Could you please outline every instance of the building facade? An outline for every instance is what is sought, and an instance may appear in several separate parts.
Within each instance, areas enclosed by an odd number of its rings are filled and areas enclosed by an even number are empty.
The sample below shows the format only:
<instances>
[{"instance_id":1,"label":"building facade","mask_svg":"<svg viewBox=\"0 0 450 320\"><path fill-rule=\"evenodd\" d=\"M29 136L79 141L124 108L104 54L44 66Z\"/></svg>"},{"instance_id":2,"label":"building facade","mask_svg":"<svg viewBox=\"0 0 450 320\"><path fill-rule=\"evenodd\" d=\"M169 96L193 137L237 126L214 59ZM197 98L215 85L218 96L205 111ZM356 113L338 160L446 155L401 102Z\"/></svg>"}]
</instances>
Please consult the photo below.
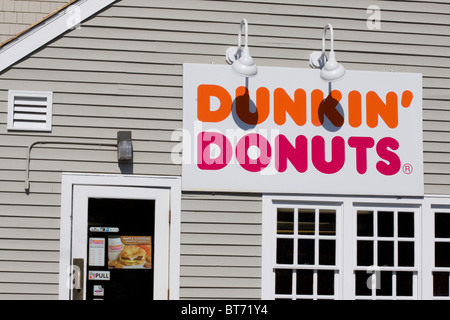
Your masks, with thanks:
<instances>
[{"instance_id":1,"label":"building facade","mask_svg":"<svg viewBox=\"0 0 450 320\"><path fill-rule=\"evenodd\" d=\"M450 33L448 1L324 1L282 0L202 1L80 0L61 10L0 47L0 299L72 299L113 298L123 272L132 272L140 283L152 283L152 290L134 291L158 299L450 299L450 138L448 124L450 117ZM398 193L384 180L386 192L371 193L372 180L356 186L344 174L341 187L324 182L281 191L261 182L262 190L251 190L244 176L232 175L232 188L195 188L195 173L188 177L180 159L183 130L191 117L186 109L191 83L185 80L199 77L194 66L222 74L227 67L224 57L228 48L237 45L238 26L244 17L250 23L248 36L252 56L265 78L309 68L310 53L321 49L323 27L330 22L334 28L336 54L350 76L374 72L394 81L397 73L420 86L414 93L420 113L405 130L424 138L411 141L421 152L413 169L403 166L401 170L420 172L420 184L403 185ZM138 262L118 263L125 271L108 264L118 236L120 248L142 246L150 260L147 270ZM125 156L132 142L132 161ZM211 175L207 183L220 181Z\"/></svg>"}]
</instances>

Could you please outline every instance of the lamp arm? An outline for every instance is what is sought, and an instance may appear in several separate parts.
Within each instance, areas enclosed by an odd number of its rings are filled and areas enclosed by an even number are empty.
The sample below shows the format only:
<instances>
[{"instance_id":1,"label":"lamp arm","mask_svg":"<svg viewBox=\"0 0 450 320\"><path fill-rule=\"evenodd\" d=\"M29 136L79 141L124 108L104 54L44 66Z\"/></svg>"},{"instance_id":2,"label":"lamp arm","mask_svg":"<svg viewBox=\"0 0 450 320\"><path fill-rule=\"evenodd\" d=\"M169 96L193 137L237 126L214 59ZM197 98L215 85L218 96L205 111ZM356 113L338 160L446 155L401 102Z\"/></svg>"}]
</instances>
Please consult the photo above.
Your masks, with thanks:
<instances>
[{"instance_id":1,"label":"lamp arm","mask_svg":"<svg viewBox=\"0 0 450 320\"><path fill-rule=\"evenodd\" d=\"M238 55L242 50L242 28L245 27L245 47L248 47L248 21L245 19L243 19L240 24L238 38L238 47L235 55L236 59Z\"/></svg>"},{"instance_id":2,"label":"lamp arm","mask_svg":"<svg viewBox=\"0 0 450 320\"><path fill-rule=\"evenodd\" d=\"M334 30L331 24L327 24L324 29L323 31L322 44L322 54L319 59L320 60L324 58L326 54L326 41L327 29L331 30L330 31L330 38L331 45L330 52L333 53L334 53Z\"/></svg>"}]
</instances>

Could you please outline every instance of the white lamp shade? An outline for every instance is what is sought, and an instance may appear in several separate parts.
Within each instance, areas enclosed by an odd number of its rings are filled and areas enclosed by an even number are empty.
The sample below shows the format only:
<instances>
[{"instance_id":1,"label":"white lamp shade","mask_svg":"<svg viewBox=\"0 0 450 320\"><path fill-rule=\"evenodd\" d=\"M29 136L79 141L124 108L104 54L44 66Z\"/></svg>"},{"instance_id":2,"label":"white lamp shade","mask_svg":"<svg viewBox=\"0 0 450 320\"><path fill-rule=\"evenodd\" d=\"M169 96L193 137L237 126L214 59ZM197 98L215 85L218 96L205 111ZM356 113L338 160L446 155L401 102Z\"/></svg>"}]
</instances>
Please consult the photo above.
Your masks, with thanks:
<instances>
[{"instance_id":1,"label":"white lamp shade","mask_svg":"<svg viewBox=\"0 0 450 320\"><path fill-rule=\"evenodd\" d=\"M242 50L240 58L235 61L234 62L232 66L232 70L237 74L244 77L253 77L257 75L258 71L258 69L253 59L250 55L249 48L245 46L243 50Z\"/></svg>"},{"instance_id":2,"label":"white lamp shade","mask_svg":"<svg viewBox=\"0 0 450 320\"><path fill-rule=\"evenodd\" d=\"M339 81L345 76L346 72L345 68L339 63L337 61L334 52L331 52L330 57L330 58L325 64L321 71L321 78L326 81L330 82Z\"/></svg>"}]
</instances>

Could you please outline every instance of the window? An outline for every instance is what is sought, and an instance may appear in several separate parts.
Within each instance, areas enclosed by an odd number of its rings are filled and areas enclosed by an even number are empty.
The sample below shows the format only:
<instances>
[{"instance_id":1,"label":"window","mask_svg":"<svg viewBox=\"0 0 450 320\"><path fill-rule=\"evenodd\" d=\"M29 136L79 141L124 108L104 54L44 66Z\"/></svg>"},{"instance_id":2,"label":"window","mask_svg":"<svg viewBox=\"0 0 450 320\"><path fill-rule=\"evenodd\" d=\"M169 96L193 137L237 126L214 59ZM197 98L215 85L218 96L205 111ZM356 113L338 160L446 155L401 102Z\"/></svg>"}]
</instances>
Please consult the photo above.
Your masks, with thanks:
<instances>
[{"instance_id":1,"label":"window","mask_svg":"<svg viewBox=\"0 0 450 320\"><path fill-rule=\"evenodd\" d=\"M450 212L447 207L435 215L436 223L435 238L432 231L433 222L428 217L435 214L430 210L433 199L410 199L321 196L297 196L263 195L263 214L262 299L290 299L294 300L307 299L320 300L324 299L361 300L412 300L433 298L433 280L435 296L441 299L449 299L450 295Z\"/></svg>"},{"instance_id":2,"label":"window","mask_svg":"<svg viewBox=\"0 0 450 320\"><path fill-rule=\"evenodd\" d=\"M339 268L338 264L339 232L339 207L333 206L291 206L287 207L278 207L276 217L276 241L275 274L275 299L336 299L338 291Z\"/></svg>"},{"instance_id":3,"label":"window","mask_svg":"<svg viewBox=\"0 0 450 320\"><path fill-rule=\"evenodd\" d=\"M414 298L417 294L418 279L417 265L418 247L416 243L416 212L412 210L397 210L390 208L362 208L356 210L356 250L355 287L355 295L357 299L403 299Z\"/></svg>"},{"instance_id":4,"label":"window","mask_svg":"<svg viewBox=\"0 0 450 320\"><path fill-rule=\"evenodd\" d=\"M449 299L450 295L450 211L436 211L434 214L434 260L433 281L433 295L435 299Z\"/></svg>"},{"instance_id":5,"label":"window","mask_svg":"<svg viewBox=\"0 0 450 320\"><path fill-rule=\"evenodd\" d=\"M39 131L51 131L52 123L52 114L53 92L41 92L19 91L9 91L8 112L8 124L7 126L8 130Z\"/></svg>"}]
</instances>

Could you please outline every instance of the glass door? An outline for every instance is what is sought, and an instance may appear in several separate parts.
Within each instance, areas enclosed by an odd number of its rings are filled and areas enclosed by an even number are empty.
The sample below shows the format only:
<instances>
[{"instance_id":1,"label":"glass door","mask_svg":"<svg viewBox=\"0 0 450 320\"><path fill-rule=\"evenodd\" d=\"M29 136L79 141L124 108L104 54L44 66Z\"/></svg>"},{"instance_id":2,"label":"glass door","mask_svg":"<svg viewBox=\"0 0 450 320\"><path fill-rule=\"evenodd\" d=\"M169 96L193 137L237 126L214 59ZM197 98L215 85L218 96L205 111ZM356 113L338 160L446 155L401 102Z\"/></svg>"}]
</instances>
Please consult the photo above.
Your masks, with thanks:
<instances>
[{"instance_id":1,"label":"glass door","mask_svg":"<svg viewBox=\"0 0 450 320\"><path fill-rule=\"evenodd\" d=\"M142 188L87 186L74 186L72 241L72 261L78 268L82 284L72 291L71 299L102 300L153 299L166 299L168 287L168 254L169 232L169 190Z\"/></svg>"}]
</instances>

